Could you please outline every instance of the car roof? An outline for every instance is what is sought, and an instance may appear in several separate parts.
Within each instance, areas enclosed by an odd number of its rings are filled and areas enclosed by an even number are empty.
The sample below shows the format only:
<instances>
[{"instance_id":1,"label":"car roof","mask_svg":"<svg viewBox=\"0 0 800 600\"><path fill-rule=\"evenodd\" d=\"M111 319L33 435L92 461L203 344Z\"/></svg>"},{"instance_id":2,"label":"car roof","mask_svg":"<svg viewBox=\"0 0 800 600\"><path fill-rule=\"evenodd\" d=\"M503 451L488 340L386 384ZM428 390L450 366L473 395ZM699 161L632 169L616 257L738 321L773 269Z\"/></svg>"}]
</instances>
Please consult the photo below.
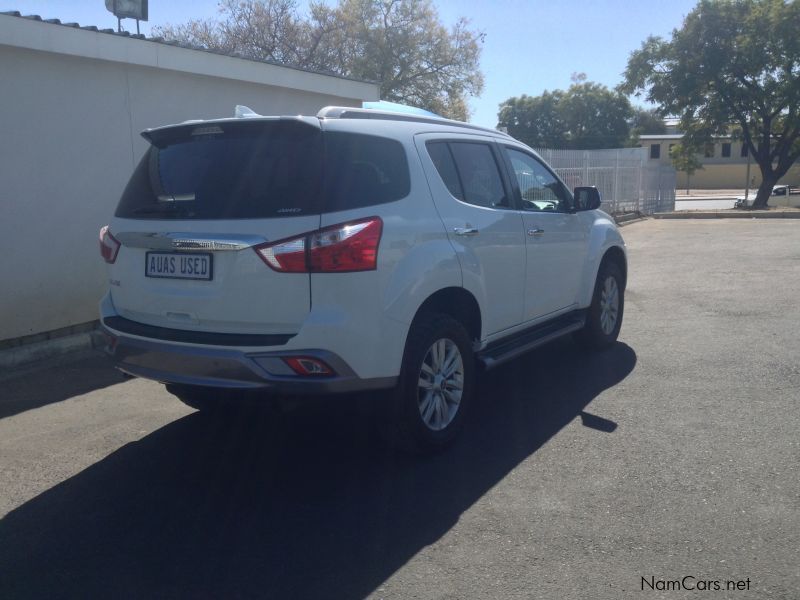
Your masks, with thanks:
<instances>
[{"instance_id":1,"label":"car roof","mask_svg":"<svg viewBox=\"0 0 800 600\"><path fill-rule=\"evenodd\" d=\"M278 121L293 122L311 127L322 129L325 122L343 122L351 120L364 121L378 121L386 123L395 123L403 130L413 129L422 132L446 131L464 133L474 133L493 136L513 140L508 134L497 130L436 116L419 115L361 108L329 106L322 109L314 116L267 116L258 114L245 106L236 106L234 117L207 119L189 120L179 123L150 128L143 131L141 135L150 141L152 135L170 129L229 123L234 122L240 123L244 120L258 122L274 122Z\"/></svg>"}]
</instances>

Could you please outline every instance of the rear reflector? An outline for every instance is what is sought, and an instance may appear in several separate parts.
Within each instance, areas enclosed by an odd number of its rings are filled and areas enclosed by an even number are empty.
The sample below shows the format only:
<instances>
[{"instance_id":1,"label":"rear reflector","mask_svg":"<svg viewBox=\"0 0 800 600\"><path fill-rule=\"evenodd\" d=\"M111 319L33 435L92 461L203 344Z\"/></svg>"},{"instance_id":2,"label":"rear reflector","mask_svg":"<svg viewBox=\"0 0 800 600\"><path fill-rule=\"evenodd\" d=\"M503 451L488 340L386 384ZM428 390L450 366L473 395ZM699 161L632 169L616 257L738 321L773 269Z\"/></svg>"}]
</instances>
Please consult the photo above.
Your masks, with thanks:
<instances>
[{"instance_id":1,"label":"rear reflector","mask_svg":"<svg viewBox=\"0 0 800 600\"><path fill-rule=\"evenodd\" d=\"M298 375L311 376L325 376L334 374L333 370L326 364L320 360L310 357L298 356L300 357L284 357L283 359Z\"/></svg>"},{"instance_id":2,"label":"rear reflector","mask_svg":"<svg viewBox=\"0 0 800 600\"><path fill-rule=\"evenodd\" d=\"M373 270L377 269L377 254L382 232L382 220L376 216L368 219L339 224L292 238L255 246L254 250L265 263L273 269L280 272L309 273L351 272Z\"/></svg>"},{"instance_id":3,"label":"rear reflector","mask_svg":"<svg viewBox=\"0 0 800 600\"><path fill-rule=\"evenodd\" d=\"M120 247L120 243L111 233L107 225L100 229L99 236L100 253L104 260L110 264L115 262Z\"/></svg>"}]
</instances>

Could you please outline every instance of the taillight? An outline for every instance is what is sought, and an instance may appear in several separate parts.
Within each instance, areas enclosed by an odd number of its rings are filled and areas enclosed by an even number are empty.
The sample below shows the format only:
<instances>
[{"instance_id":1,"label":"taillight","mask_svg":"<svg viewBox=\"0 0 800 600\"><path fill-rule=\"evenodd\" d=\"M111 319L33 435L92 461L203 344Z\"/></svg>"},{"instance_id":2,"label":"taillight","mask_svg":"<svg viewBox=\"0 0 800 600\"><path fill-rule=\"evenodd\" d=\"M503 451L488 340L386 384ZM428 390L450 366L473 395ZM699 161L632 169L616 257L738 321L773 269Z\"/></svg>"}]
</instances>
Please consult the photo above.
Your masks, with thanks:
<instances>
[{"instance_id":1,"label":"taillight","mask_svg":"<svg viewBox=\"0 0 800 600\"><path fill-rule=\"evenodd\" d=\"M373 270L377 268L377 260L378 248L382 232L382 220L376 216L368 219L340 224L289 239L266 243L253 247L258 255L269 266L276 271L300 273L315 272L348 272Z\"/></svg>"},{"instance_id":2,"label":"taillight","mask_svg":"<svg viewBox=\"0 0 800 600\"><path fill-rule=\"evenodd\" d=\"M277 271L284 272L294 272L298 273L307 272L306 265L306 241L305 237L300 237L287 240L272 244L264 244L254 247L257 253L267 265Z\"/></svg>"},{"instance_id":3,"label":"taillight","mask_svg":"<svg viewBox=\"0 0 800 600\"><path fill-rule=\"evenodd\" d=\"M104 260L110 264L115 262L120 247L120 243L114 237L111 233L107 225L100 229L99 236L100 253Z\"/></svg>"}]
</instances>

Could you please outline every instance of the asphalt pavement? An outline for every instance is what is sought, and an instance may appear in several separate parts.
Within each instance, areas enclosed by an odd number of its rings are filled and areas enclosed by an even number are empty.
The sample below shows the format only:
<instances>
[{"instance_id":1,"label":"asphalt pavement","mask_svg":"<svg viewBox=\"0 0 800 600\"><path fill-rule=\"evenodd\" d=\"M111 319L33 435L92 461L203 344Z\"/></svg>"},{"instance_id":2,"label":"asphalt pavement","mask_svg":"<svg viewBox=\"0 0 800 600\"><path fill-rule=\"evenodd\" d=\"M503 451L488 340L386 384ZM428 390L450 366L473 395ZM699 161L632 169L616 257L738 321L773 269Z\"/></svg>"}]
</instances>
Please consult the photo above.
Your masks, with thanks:
<instances>
[{"instance_id":1,"label":"asphalt pavement","mask_svg":"<svg viewBox=\"0 0 800 600\"><path fill-rule=\"evenodd\" d=\"M254 416L244 412L222 422L191 411L151 381L122 379L100 356L3 381L0 399L0 598L593 598L798 598L800 587L800 308L800 220L647 220L623 228L630 254L630 278L620 342L602 354L585 354L565 339L482 376L477 402L461 438L450 450L430 458L411 458L388 449L372 427L381 414L373 397L318 400Z\"/></svg>"}]
</instances>

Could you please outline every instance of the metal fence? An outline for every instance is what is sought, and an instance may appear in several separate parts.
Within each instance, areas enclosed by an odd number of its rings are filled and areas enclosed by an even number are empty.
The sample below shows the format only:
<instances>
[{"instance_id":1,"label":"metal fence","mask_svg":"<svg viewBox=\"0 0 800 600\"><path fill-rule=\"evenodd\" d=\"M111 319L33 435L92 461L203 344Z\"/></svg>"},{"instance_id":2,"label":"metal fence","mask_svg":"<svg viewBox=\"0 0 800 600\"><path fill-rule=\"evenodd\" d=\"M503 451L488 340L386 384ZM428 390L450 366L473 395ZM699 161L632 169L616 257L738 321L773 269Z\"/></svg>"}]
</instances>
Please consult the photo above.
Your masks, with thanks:
<instances>
[{"instance_id":1,"label":"metal fence","mask_svg":"<svg viewBox=\"0 0 800 600\"><path fill-rule=\"evenodd\" d=\"M675 169L668 165L650 164L646 148L627 148L603 150L566 150L536 149L571 189L577 186L596 186L600 192L603 201L602 208L611 214L617 214L634 212L644 214L674 210L676 179Z\"/></svg>"}]
</instances>

